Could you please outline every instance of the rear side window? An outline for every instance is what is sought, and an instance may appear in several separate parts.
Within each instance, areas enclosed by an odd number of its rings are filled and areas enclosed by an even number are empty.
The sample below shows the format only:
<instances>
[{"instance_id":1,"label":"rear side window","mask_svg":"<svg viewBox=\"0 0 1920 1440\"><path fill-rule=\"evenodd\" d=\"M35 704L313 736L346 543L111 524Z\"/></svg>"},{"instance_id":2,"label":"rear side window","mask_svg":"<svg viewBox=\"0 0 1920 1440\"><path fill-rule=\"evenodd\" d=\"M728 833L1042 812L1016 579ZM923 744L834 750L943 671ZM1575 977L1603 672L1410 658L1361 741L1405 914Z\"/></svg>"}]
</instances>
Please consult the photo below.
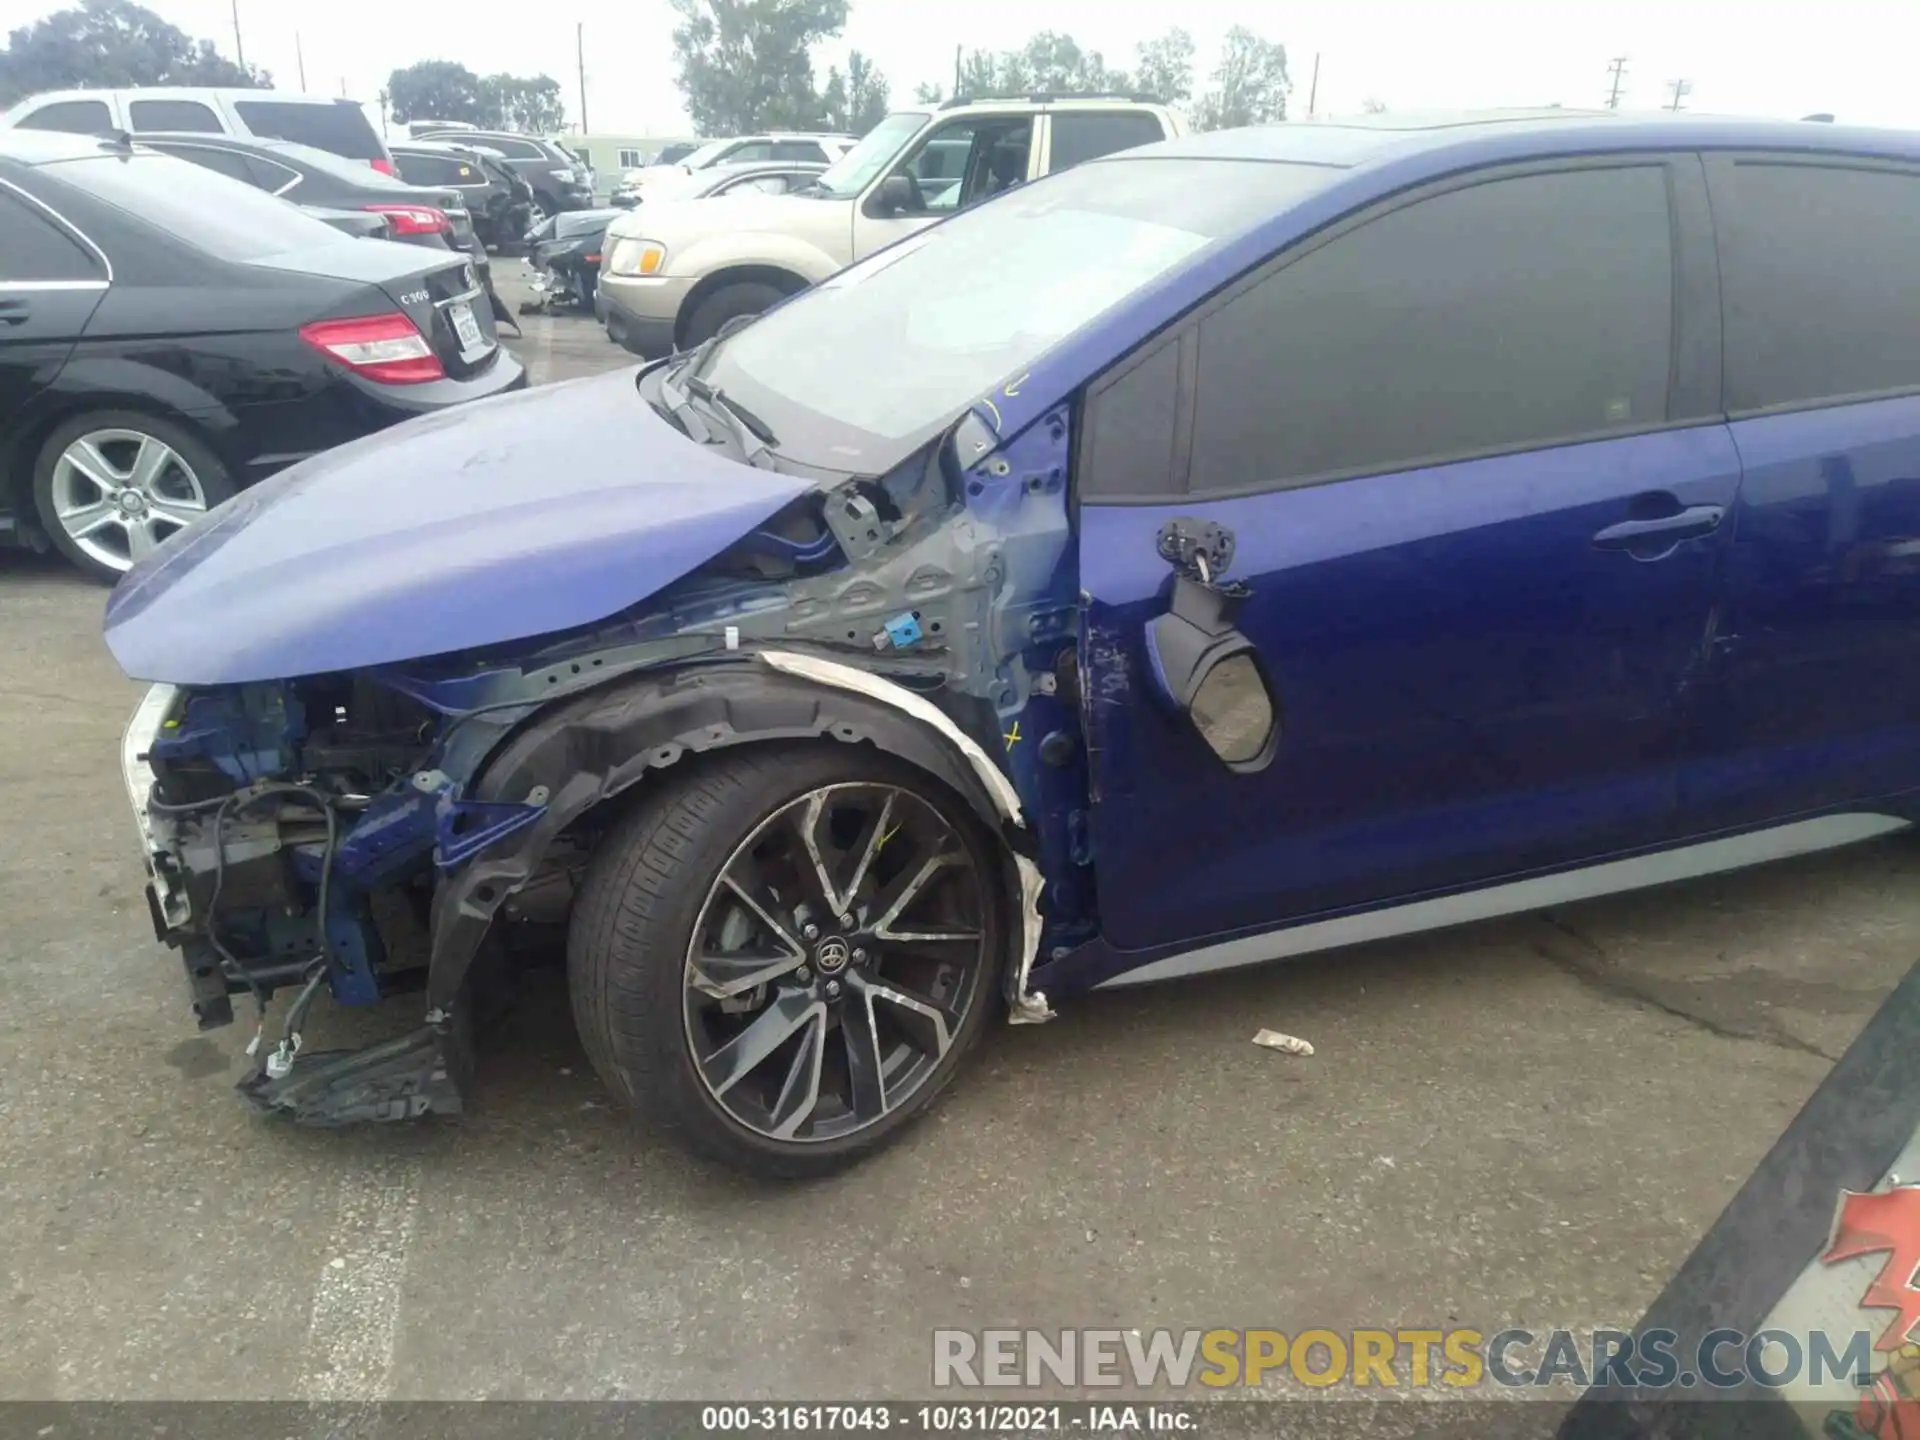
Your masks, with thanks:
<instances>
[{"instance_id":1,"label":"rear side window","mask_svg":"<svg viewBox=\"0 0 1920 1440\"><path fill-rule=\"evenodd\" d=\"M95 258L57 224L36 207L0 187L0 289L11 283L55 282L104 279Z\"/></svg>"},{"instance_id":2,"label":"rear side window","mask_svg":"<svg viewBox=\"0 0 1920 1440\"><path fill-rule=\"evenodd\" d=\"M1276 487L1345 472L1386 471L1492 451L1543 446L1666 421L1671 367L1673 260L1667 183L1661 166L1586 169L1492 180L1411 203L1338 236L1266 277L1200 321L1190 488L1198 493Z\"/></svg>"},{"instance_id":3,"label":"rear side window","mask_svg":"<svg viewBox=\"0 0 1920 1440\"><path fill-rule=\"evenodd\" d=\"M1115 113L1055 113L1051 120L1052 133L1050 169L1058 171L1088 160L1166 138L1159 120L1151 114L1140 112Z\"/></svg>"},{"instance_id":4,"label":"rear side window","mask_svg":"<svg viewBox=\"0 0 1920 1440\"><path fill-rule=\"evenodd\" d=\"M135 99L129 103L130 126L133 131L164 131L210 133L225 133L225 127L211 108L197 101L174 100Z\"/></svg>"},{"instance_id":5,"label":"rear side window","mask_svg":"<svg viewBox=\"0 0 1920 1440\"><path fill-rule=\"evenodd\" d=\"M115 129L109 108L105 102L98 100L75 100L49 104L31 112L18 123L21 128L80 134L109 134Z\"/></svg>"},{"instance_id":6,"label":"rear side window","mask_svg":"<svg viewBox=\"0 0 1920 1440\"><path fill-rule=\"evenodd\" d=\"M475 185L482 182L482 178L473 166L446 156L402 153L395 156L395 163L403 180L410 185Z\"/></svg>"},{"instance_id":7,"label":"rear side window","mask_svg":"<svg viewBox=\"0 0 1920 1440\"><path fill-rule=\"evenodd\" d=\"M1713 200L1722 271L1726 406L1733 412L1920 387L1920 310L1912 301L1915 266L1920 263L1920 177L1895 171L1788 163L1739 163L1717 174ZM1716 183L1730 172L1731 185Z\"/></svg>"},{"instance_id":8,"label":"rear side window","mask_svg":"<svg viewBox=\"0 0 1920 1440\"><path fill-rule=\"evenodd\" d=\"M164 143L153 147L167 154L257 188L260 184L246 156L235 152L194 145L176 146Z\"/></svg>"},{"instance_id":9,"label":"rear side window","mask_svg":"<svg viewBox=\"0 0 1920 1440\"><path fill-rule=\"evenodd\" d=\"M722 163L764 162L772 159L774 148L771 142L763 141L755 141L745 143L727 152Z\"/></svg>"},{"instance_id":10,"label":"rear side window","mask_svg":"<svg viewBox=\"0 0 1920 1440\"><path fill-rule=\"evenodd\" d=\"M385 150L370 121L358 106L348 104L255 100L235 100L234 110L253 136L289 140L357 160L385 158Z\"/></svg>"},{"instance_id":11,"label":"rear side window","mask_svg":"<svg viewBox=\"0 0 1920 1440\"><path fill-rule=\"evenodd\" d=\"M772 159L779 161L824 162L827 157L820 144L813 141L778 141L772 145Z\"/></svg>"}]
</instances>

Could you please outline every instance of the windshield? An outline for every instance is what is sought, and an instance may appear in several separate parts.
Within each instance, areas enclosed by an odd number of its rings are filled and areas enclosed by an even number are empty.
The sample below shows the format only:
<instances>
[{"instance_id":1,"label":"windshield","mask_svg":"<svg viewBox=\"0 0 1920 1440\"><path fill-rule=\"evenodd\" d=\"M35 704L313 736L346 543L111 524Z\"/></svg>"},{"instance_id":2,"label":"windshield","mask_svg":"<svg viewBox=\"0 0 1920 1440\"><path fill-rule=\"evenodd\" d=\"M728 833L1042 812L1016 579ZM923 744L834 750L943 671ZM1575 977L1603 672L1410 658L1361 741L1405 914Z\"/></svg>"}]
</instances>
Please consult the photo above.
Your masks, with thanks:
<instances>
[{"instance_id":1,"label":"windshield","mask_svg":"<svg viewBox=\"0 0 1920 1440\"><path fill-rule=\"evenodd\" d=\"M925 125L929 117L924 112L898 112L885 118L821 174L817 182L818 191L809 187L808 193L829 195L833 198L851 198L858 195L895 157L899 152Z\"/></svg>"},{"instance_id":2,"label":"windshield","mask_svg":"<svg viewBox=\"0 0 1920 1440\"><path fill-rule=\"evenodd\" d=\"M730 150L736 143L733 139L729 138L710 142L694 150L680 159L678 163L689 169L698 169L714 163L720 156Z\"/></svg>"},{"instance_id":3,"label":"windshield","mask_svg":"<svg viewBox=\"0 0 1920 1440\"><path fill-rule=\"evenodd\" d=\"M780 438L777 453L838 472L877 473L904 457L1000 383L1028 368L1035 358L1167 271L1278 211L1339 173L1330 167L1230 160L1145 159L1091 162L1005 194L885 249L758 319L713 351L704 377L760 415Z\"/></svg>"},{"instance_id":4,"label":"windshield","mask_svg":"<svg viewBox=\"0 0 1920 1440\"><path fill-rule=\"evenodd\" d=\"M250 261L287 252L341 243L340 233L289 202L198 165L162 154L138 152L129 157L109 156L58 162L44 167L44 173L146 223L173 234L194 247L230 261Z\"/></svg>"}]
</instances>

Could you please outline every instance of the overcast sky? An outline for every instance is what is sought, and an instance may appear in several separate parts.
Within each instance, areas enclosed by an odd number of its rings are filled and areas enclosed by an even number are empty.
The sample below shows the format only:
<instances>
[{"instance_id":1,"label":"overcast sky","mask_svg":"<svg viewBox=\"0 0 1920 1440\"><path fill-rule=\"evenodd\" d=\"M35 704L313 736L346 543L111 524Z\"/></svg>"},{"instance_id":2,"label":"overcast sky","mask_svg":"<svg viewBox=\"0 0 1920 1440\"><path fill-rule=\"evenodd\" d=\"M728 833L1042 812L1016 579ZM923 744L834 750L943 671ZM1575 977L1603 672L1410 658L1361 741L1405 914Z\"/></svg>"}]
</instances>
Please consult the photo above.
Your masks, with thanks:
<instances>
[{"instance_id":1,"label":"overcast sky","mask_svg":"<svg viewBox=\"0 0 1920 1440\"><path fill-rule=\"evenodd\" d=\"M1401 110L1551 103L1588 106L1605 100L1610 57L1629 56L1622 104L1633 109L1664 105L1674 78L1692 81L1689 109L1785 116L1832 110L1842 121L1920 127L1920 88L1914 78L1920 7L1897 0L1795 0L1763 7L1727 0L1306 0L1282 7L1241 0L1188 0L1176 8L1098 0L855 0L845 35L815 55L820 72L855 46L872 56L892 84L895 105L908 102L917 81L951 79L954 47L1015 48L1039 28L1063 30L1116 65L1130 64L1137 43L1167 29L1161 18L1175 14L1196 37L1201 72L1211 67L1223 31L1239 22L1287 45L1296 86L1292 113L1304 115L1316 52L1320 57L1318 111L1354 111L1369 97ZM270 69L281 87L299 88L295 25L299 27L308 90L372 100L389 70L425 58L453 59L479 72L548 73L561 80L571 122L580 119L574 26L584 23L588 118L594 131L666 133L686 128L673 74L668 0L546 0L538 5L442 0L237 0L247 59ZM232 0L144 0L163 17L233 54ZM0 31L62 8L40 0L0 0Z\"/></svg>"}]
</instances>

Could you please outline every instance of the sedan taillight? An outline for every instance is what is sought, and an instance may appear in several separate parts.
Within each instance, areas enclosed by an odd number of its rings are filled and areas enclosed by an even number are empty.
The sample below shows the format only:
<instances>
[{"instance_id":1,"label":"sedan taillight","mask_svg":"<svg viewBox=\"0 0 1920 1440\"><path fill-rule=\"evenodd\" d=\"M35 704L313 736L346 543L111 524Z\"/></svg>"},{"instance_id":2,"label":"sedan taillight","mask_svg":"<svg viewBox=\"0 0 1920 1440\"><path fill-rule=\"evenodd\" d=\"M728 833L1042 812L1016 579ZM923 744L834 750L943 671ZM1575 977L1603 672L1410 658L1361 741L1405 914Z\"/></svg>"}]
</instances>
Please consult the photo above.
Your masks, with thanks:
<instances>
[{"instance_id":1,"label":"sedan taillight","mask_svg":"<svg viewBox=\"0 0 1920 1440\"><path fill-rule=\"evenodd\" d=\"M385 215L395 236L429 235L452 231L451 221L444 211L430 206L380 203L364 206L364 210Z\"/></svg>"},{"instance_id":2,"label":"sedan taillight","mask_svg":"<svg viewBox=\"0 0 1920 1440\"><path fill-rule=\"evenodd\" d=\"M394 312L382 315L311 323L299 330L301 338L358 375L380 383L407 384L445 379L445 369L414 322L404 313Z\"/></svg>"},{"instance_id":3,"label":"sedan taillight","mask_svg":"<svg viewBox=\"0 0 1920 1440\"><path fill-rule=\"evenodd\" d=\"M398 179L398 173L393 161L382 157L374 157L367 162L373 170Z\"/></svg>"}]
</instances>

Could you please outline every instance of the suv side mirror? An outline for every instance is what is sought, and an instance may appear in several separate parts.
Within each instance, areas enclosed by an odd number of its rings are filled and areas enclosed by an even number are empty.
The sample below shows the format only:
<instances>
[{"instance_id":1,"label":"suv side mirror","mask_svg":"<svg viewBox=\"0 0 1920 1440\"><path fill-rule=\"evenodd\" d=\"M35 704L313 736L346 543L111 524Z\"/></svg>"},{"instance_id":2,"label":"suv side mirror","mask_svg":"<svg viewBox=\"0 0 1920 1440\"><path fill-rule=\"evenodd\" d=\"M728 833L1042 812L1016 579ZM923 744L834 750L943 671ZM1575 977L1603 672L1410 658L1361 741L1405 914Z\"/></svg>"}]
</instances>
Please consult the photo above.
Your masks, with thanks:
<instances>
[{"instance_id":1,"label":"suv side mirror","mask_svg":"<svg viewBox=\"0 0 1920 1440\"><path fill-rule=\"evenodd\" d=\"M875 192L874 207L880 214L889 216L901 214L916 208L918 197L913 181L907 176L895 173L885 178Z\"/></svg>"}]
</instances>

